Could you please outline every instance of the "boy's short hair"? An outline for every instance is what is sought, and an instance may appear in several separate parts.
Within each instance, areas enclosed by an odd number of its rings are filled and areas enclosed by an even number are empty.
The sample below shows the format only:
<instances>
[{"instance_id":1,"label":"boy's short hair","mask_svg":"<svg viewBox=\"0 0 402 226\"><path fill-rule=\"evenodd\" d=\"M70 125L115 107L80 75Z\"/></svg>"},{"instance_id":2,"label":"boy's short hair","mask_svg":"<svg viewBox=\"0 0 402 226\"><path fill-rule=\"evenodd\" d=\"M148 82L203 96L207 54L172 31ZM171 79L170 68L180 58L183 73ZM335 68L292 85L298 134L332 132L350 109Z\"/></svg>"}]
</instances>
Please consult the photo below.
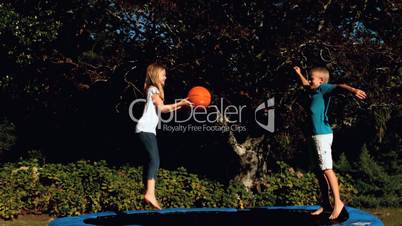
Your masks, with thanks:
<instances>
[{"instance_id":1,"label":"boy's short hair","mask_svg":"<svg viewBox=\"0 0 402 226\"><path fill-rule=\"evenodd\" d=\"M310 74L311 76L313 72L321 73L320 74L324 82L327 83L329 80L329 72L327 68L323 67L315 67L310 70Z\"/></svg>"}]
</instances>

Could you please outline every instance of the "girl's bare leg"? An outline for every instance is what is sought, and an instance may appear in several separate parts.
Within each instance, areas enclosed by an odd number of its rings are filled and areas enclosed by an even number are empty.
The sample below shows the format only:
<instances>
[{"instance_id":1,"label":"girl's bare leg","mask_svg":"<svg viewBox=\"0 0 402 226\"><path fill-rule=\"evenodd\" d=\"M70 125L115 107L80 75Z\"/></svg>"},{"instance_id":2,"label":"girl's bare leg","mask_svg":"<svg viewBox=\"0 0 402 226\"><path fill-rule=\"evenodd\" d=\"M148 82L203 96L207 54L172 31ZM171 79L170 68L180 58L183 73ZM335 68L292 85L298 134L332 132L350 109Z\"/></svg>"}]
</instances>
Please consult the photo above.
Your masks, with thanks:
<instances>
[{"instance_id":1,"label":"girl's bare leg","mask_svg":"<svg viewBox=\"0 0 402 226\"><path fill-rule=\"evenodd\" d=\"M146 182L146 191L144 197L144 201L150 204L155 208L160 210L161 208L156 198L155 193L155 180L153 179L148 179Z\"/></svg>"}]
</instances>

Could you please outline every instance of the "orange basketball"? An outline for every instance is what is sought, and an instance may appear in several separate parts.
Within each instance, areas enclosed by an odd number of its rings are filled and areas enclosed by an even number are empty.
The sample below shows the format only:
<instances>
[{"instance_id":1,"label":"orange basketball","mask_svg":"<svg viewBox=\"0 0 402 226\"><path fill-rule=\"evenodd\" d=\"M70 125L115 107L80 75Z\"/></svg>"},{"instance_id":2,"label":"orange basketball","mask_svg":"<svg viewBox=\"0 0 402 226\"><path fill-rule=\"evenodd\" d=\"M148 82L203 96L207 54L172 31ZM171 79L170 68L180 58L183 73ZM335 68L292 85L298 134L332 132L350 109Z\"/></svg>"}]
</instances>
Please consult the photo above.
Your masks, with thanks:
<instances>
[{"instance_id":1,"label":"orange basketball","mask_svg":"<svg viewBox=\"0 0 402 226\"><path fill-rule=\"evenodd\" d=\"M201 86L196 86L191 89L188 94L189 101L193 103L195 107L196 106L201 106L208 107L211 101L211 95L209 91L205 88Z\"/></svg>"}]
</instances>

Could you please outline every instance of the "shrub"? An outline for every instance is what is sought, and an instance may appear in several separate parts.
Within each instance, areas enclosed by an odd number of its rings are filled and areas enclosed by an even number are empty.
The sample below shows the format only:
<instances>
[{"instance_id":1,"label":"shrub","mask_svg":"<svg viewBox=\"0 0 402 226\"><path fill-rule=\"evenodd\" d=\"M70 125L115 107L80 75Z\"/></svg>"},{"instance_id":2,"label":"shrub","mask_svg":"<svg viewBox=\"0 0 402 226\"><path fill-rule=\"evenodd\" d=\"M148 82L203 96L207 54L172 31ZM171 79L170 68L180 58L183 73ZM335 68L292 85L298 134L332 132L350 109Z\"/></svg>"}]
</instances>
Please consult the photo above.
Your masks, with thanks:
<instances>
[{"instance_id":1,"label":"shrub","mask_svg":"<svg viewBox=\"0 0 402 226\"><path fill-rule=\"evenodd\" d=\"M400 206L402 203L402 185L401 181L402 175L390 175L385 171L383 167L376 163L376 162L370 154L365 144L361 152L359 161L355 168L357 170L352 171L356 178L356 186L359 190L359 194L355 198L352 203L357 206L373 207L386 206Z\"/></svg>"},{"instance_id":2,"label":"shrub","mask_svg":"<svg viewBox=\"0 0 402 226\"><path fill-rule=\"evenodd\" d=\"M142 169L129 167L114 168L108 167L105 161L91 163L87 161L81 161L65 165L59 164L48 164L40 166L37 161L4 164L0 171L0 218L9 219L23 213L46 213L59 216L68 215L76 215L89 212L95 212L108 210L121 211L132 209L141 209L150 208L142 204L143 196ZM238 204L238 197L246 197L247 192L243 187L230 190L230 195L222 184L201 178L194 174L188 173L183 167L173 171L160 169L157 186L157 194L164 208L179 207L215 207L232 206ZM237 196L236 192L242 193Z\"/></svg>"},{"instance_id":3,"label":"shrub","mask_svg":"<svg viewBox=\"0 0 402 226\"><path fill-rule=\"evenodd\" d=\"M313 205L318 204L319 190L318 182L314 173L309 172L305 173L294 169L283 162L276 162L279 165L280 171L267 176L258 181L255 187L255 201L257 206L284 205ZM353 186L351 182L351 177L348 175L345 176L337 174L343 201L349 202L357 191Z\"/></svg>"},{"instance_id":4,"label":"shrub","mask_svg":"<svg viewBox=\"0 0 402 226\"><path fill-rule=\"evenodd\" d=\"M15 125L7 120L3 120L1 121L0 122L0 157L6 152L10 150L13 145L15 145L16 141L16 130ZM1 80L0 83L1 85Z\"/></svg>"},{"instance_id":5,"label":"shrub","mask_svg":"<svg viewBox=\"0 0 402 226\"><path fill-rule=\"evenodd\" d=\"M109 167L105 161L97 162L79 161L75 163L65 164L50 164L40 165L37 161L32 160L24 162L4 164L0 169L0 218L9 219L23 213L48 214L62 216L109 210L116 211L123 211L131 209L146 209L151 207L142 203L143 197L142 169L126 166L117 168ZM251 191L246 190L244 186L238 182L232 180L227 187L215 181L209 180L188 172L183 168L172 170L161 169L158 174L157 195L164 208L217 207L227 207L242 208L260 206L283 205L305 205L317 203L318 188L314 175L310 173L304 173L295 170L284 163L278 162L281 171L271 174L259 180ZM343 194L353 194L354 188L349 183L349 177L340 177L341 185Z\"/></svg>"}]
</instances>

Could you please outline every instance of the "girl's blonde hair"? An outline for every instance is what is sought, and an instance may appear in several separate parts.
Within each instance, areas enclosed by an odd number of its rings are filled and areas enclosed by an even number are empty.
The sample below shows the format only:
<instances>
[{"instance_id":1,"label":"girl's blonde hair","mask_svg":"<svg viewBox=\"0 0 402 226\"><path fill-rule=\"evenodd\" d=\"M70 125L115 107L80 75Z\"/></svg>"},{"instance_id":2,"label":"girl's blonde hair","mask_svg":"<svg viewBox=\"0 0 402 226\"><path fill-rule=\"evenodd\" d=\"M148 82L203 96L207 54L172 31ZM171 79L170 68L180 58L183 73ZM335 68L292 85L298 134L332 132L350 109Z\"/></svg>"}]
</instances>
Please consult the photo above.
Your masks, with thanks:
<instances>
[{"instance_id":1,"label":"girl's blonde hair","mask_svg":"<svg viewBox=\"0 0 402 226\"><path fill-rule=\"evenodd\" d=\"M165 71L165 67L163 65L156 63L152 63L147 67L144 88L146 94L148 89L151 86L155 86L159 91L159 95L163 101L164 99L164 90L162 85L160 82L160 76L163 71Z\"/></svg>"}]
</instances>

